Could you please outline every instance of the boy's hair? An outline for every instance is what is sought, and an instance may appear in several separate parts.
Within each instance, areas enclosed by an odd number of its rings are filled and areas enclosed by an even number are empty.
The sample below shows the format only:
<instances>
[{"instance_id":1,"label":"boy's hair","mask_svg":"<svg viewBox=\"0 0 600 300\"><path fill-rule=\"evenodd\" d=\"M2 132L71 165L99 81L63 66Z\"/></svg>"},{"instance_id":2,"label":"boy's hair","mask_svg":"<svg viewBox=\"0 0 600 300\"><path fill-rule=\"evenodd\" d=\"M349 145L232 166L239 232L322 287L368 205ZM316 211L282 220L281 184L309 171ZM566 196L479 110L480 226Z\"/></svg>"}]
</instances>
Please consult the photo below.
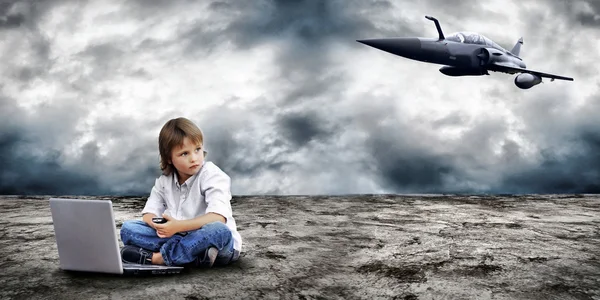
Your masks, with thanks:
<instances>
[{"instance_id":1,"label":"boy's hair","mask_svg":"<svg viewBox=\"0 0 600 300\"><path fill-rule=\"evenodd\" d=\"M203 135L200 129L192 122L186 118L180 117L181 118L172 119L165 123L159 134L159 139L160 167L164 175L171 175L175 170L174 166L170 162L172 149L177 146L182 145L185 137L188 137L193 143L203 145ZM205 151L203 155L207 155Z\"/></svg>"}]
</instances>

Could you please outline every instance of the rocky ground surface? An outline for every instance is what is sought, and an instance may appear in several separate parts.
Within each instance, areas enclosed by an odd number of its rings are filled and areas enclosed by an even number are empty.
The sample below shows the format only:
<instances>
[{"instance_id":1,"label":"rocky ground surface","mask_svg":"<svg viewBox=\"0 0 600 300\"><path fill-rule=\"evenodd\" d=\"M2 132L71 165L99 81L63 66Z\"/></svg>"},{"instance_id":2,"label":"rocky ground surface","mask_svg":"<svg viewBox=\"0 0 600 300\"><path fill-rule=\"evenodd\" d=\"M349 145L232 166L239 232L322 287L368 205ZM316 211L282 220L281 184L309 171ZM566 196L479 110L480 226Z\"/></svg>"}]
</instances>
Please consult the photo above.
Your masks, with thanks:
<instances>
[{"instance_id":1,"label":"rocky ground surface","mask_svg":"<svg viewBox=\"0 0 600 300\"><path fill-rule=\"evenodd\" d=\"M229 266L209 269L193 269L176 276L138 277L66 272L59 269L58 255L47 197L0 196L0 298L5 299L563 299L600 299L600 195L465 196L439 195L361 195L357 196L262 196L234 197L232 204L239 230L244 240L244 249L239 261ZM113 201L117 229L126 219L139 218L145 199L138 197L95 197Z\"/></svg>"}]
</instances>

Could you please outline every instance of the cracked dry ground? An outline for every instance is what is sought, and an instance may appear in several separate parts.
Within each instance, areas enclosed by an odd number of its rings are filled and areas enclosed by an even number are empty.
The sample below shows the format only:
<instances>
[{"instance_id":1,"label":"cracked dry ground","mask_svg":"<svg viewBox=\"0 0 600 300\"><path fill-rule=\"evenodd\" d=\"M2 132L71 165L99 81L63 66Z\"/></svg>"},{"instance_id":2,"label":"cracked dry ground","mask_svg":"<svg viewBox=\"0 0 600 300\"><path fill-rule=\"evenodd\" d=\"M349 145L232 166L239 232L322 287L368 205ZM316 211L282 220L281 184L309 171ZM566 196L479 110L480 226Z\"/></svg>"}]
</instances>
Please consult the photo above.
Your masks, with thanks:
<instances>
[{"instance_id":1,"label":"cracked dry ground","mask_svg":"<svg viewBox=\"0 0 600 300\"><path fill-rule=\"evenodd\" d=\"M355 196L262 196L234 197L232 204L239 230L245 242L241 260L227 267L189 270L179 276L157 277L125 277L109 275L65 272L58 269L58 256L47 197L0 197L0 252L0 298L13 299L142 299L442 299L600 299L600 197L593 195L467 196L418 195L412 196L379 195ZM145 198L135 197L109 197L113 202L117 227L125 220L138 217Z\"/></svg>"}]
</instances>

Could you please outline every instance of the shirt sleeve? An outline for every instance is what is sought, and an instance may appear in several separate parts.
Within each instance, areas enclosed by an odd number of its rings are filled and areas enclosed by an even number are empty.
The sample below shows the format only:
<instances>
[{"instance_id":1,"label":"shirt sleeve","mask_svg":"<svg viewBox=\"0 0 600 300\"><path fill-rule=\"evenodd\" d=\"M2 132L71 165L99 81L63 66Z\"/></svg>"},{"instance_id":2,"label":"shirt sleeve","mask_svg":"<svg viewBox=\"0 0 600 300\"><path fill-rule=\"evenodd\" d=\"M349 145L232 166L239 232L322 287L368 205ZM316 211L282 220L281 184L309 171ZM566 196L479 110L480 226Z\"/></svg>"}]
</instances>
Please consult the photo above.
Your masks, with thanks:
<instances>
[{"instance_id":1,"label":"shirt sleeve","mask_svg":"<svg viewBox=\"0 0 600 300\"><path fill-rule=\"evenodd\" d=\"M230 201L232 197L230 190L230 177L220 170L211 170L203 180L201 184L207 206L206 213L216 213L223 216L226 220L226 221L232 217L232 210Z\"/></svg>"},{"instance_id":2,"label":"shirt sleeve","mask_svg":"<svg viewBox=\"0 0 600 300\"><path fill-rule=\"evenodd\" d=\"M145 206L142 211L142 215L147 214L145 213L150 213L154 214L160 218L165 210L165 199L163 191L163 187L160 181L159 177L155 182L155 184L151 191L150 195L147 201Z\"/></svg>"}]
</instances>

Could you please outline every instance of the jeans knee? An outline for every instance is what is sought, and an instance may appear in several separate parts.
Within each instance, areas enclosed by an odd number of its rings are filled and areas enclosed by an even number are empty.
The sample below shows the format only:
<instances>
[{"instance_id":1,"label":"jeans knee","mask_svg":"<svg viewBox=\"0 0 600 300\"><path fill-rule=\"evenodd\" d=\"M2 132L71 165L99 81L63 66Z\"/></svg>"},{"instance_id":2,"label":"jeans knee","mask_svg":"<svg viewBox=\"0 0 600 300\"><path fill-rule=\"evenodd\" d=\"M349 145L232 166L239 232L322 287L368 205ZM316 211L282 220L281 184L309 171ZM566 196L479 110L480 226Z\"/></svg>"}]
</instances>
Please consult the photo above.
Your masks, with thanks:
<instances>
[{"instance_id":1,"label":"jeans knee","mask_svg":"<svg viewBox=\"0 0 600 300\"><path fill-rule=\"evenodd\" d=\"M127 234L132 232L136 226L135 220L128 220L124 221L121 227L121 234Z\"/></svg>"},{"instance_id":2,"label":"jeans knee","mask_svg":"<svg viewBox=\"0 0 600 300\"><path fill-rule=\"evenodd\" d=\"M204 225L203 228L212 232L224 233L225 232L230 232L230 229L225 225L227 224L217 221L216 221Z\"/></svg>"},{"instance_id":3,"label":"jeans knee","mask_svg":"<svg viewBox=\"0 0 600 300\"><path fill-rule=\"evenodd\" d=\"M208 234L214 237L219 241L221 241L219 243L227 244L228 243L233 239L231 230L223 223L218 221L207 224L203 226L203 230L204 229L209 232Z\"/></svg>"},{"instance_id":4,"label":"jeans knee","mask_svg":"<svg viewBox=\"0 0 600 300\"><path fill-rule=\"evenodd\" d=\"M124 243L128 243L130 239L130 237L136 233L138 231L135 229L139 228L140 225L138 220L127 220L125 221L124 221L121 227L120 232L121 239Z\"/></svg>"}]
</instances>

